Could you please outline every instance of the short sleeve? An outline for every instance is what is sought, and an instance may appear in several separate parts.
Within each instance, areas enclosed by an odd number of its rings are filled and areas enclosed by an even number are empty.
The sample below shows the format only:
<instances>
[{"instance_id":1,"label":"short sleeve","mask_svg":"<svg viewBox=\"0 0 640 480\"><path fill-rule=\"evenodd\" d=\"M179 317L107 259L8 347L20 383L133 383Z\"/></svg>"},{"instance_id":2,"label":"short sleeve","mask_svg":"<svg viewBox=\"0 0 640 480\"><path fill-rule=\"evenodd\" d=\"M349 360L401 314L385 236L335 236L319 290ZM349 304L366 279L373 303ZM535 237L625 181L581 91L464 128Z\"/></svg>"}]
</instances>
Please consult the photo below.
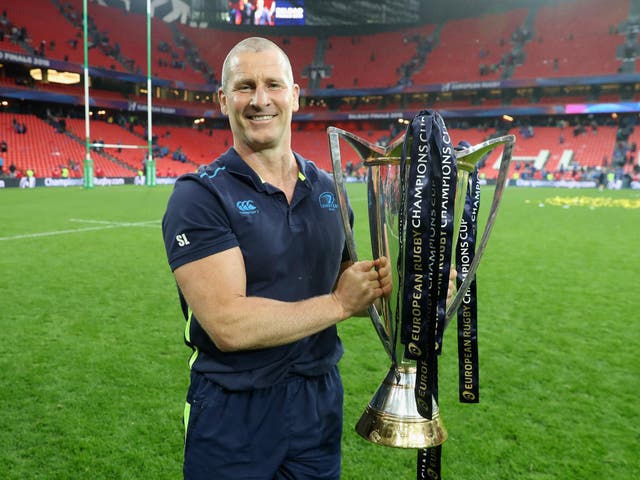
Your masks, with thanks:
<instances>
[{"instance_id":1,"label":"short sleeve","mask_svg":"<svg viewBox=\"0 0 640 480\"><path fill-rule=\"evenodd\" d=\"M169 199L162 223L163 236L169 265L172 271L187 263L198 260L222 251L238 246L238 242L231 228L229 219L218 195L204 185L194 176L187 176L179 178Z\"/></svg>"}]
</instances>

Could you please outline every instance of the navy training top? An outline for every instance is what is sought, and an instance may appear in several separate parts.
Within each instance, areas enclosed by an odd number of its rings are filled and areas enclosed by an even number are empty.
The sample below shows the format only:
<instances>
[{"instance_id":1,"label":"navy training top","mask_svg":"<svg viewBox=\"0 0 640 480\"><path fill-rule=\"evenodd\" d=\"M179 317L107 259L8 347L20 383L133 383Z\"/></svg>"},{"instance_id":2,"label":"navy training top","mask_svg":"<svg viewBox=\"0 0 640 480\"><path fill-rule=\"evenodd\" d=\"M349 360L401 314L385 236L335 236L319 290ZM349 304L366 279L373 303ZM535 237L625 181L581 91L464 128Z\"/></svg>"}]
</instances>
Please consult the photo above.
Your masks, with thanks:
<instances>
[{"instance_id":1,"label":"navy training top","mask_svg":"<svg viewBox=\"0 0 640 480\"><path fill-rule=\"evenodd\" d=\"M182 265L231 248L240 247L244 259L247 280L246 294L284 301L298 301L331 292L337 279L341 262L349 260L344 232L332 176L318 168L314 163L295 154L299 169L298 181L290 204L281 190L261 180L255 171L241 159L234 149L230 148L214 162L195 173L181 176L176 182L163 219L162 227L169 264L173 271ZM185 342L195 350L191 360L191 367L229 390L243 390L269 386L295 375L313 376L325 373L335 366L342 355L343 349L335 326L295 342L270 348L232 352L220 352L192 313L185 331Z\"/></svg>"}]
</instances>

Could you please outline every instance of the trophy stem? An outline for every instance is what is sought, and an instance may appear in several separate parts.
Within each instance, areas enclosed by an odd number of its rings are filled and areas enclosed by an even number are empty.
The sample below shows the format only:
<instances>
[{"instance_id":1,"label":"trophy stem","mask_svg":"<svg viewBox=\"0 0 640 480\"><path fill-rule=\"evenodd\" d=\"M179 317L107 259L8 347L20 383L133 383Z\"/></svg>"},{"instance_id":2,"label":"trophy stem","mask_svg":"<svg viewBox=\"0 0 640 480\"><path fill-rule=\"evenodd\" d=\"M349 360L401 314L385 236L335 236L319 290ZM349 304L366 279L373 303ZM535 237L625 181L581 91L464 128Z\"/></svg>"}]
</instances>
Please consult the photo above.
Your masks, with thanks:
<instances>
[{"instance_id":1,"label":"trophy stem","mask_svg":"<svg viewBox=\"0 0 640 480\"><path fill-rule=\"evenodd\" d=\"M416 378L416 365L411 363L402 363L398 365L392 365L385 378L366 408L356 426L357 433L370 442L384 446L402 448L428 448L440 445L447 439L447 432L440 418L436 401L432 398L433 412L431 420L422 417L417 410L414 390Z\"/></svg>"}]
</instances>

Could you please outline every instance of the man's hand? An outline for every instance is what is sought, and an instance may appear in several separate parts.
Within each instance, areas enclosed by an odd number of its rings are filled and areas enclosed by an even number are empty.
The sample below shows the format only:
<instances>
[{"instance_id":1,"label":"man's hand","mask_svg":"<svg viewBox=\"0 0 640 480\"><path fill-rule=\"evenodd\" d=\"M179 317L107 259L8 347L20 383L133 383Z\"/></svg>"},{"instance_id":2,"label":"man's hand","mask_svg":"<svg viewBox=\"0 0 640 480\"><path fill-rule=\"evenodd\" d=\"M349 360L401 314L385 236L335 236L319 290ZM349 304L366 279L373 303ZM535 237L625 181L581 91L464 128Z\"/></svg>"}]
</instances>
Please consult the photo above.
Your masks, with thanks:
<instances>
[{"instance_id":1,"label":"man's hand","mask_svg":"<svg viewBox=\"0 0 640 480\"><path fill-rule=\"evenodd\" d=\"M376 269L376 265L379 260L373 261L368 260L354 263L345 269L338 280L337 285L333 293L334 298L338 301L344 313L343 317L346 318L357 315L367 310L370 305L378 298L383 295L384 290L379 279L379 273Z\"/></svg>"},{"instance_id":2,"label":"man's hand","mask_svg":"<svg viewBox=\"0 0 640 480\"><path fill-rule=\"evenodd\" d=\"M393 286L392 281L392 272L390 263L387 258L383 256L379 258L374 261L374 267L378 273L378 278L384 297L389 298L392 291Z\"/></svg>"}]
</instances>

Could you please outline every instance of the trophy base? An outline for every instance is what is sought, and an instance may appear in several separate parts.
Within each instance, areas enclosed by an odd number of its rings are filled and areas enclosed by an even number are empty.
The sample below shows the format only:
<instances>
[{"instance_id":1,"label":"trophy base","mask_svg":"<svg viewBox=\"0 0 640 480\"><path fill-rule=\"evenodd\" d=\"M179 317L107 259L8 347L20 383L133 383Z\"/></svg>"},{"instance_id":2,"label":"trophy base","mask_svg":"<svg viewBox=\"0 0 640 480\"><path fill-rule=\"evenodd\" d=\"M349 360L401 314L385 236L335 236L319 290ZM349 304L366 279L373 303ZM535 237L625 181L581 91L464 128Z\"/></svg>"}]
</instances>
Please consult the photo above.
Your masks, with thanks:
<instances>
[{"instance_id":1,"label":"trophy base","mask_svg":"<svg viewBox=\"0 0 640 480\"><path fill-rule=\"evenodd\" d=\"M440 418L437 404L433 400L433 413L431 421L419 415L415 401L414 389L416 373L415 366L402 366L392 367L356 425L356 432L365 439L373 443L385 446L400 448L428 448L437 446L445 442L447 438L447 432Z\"/></svg>"}]
</instances>

